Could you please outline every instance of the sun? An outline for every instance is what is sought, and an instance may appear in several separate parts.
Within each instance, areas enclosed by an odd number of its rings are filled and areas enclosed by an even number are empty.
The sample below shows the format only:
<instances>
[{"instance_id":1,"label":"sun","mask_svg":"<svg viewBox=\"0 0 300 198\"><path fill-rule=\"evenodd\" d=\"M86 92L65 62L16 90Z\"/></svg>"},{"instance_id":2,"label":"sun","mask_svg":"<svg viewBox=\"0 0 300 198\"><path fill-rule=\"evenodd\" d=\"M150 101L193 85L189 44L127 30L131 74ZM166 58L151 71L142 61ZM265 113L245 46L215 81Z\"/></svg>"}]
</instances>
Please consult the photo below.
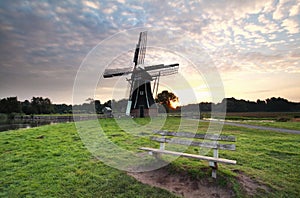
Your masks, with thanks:
<instances>
[{"instance_id":1,"label":"sun","mask_svg":"<svg viewBox=\"0 0 300 198\"><path fill-rule=\"evenodd\" d=\"M170 100L169 103L171 108L174 109L176 109L179 105L180 107L180 104L178 100L179 99L173 99L175 100Z\"/></svg>"}]
</instances>

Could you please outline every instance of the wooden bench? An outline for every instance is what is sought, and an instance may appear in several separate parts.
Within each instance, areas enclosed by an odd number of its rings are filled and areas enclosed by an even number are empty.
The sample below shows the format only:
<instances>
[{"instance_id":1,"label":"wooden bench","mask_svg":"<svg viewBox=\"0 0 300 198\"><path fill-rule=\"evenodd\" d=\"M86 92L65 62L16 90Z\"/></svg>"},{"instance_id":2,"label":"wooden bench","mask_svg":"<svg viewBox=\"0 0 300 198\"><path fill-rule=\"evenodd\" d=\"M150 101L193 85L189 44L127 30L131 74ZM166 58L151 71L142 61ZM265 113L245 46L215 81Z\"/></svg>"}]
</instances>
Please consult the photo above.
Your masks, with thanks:
<instances>
[{"instance_id":1,"label":"wooden bench","mask_svg":"<svg viewBox=\"0 0 300 198\"><path fill-rule=\"evenodd\" d=\"M216 174L218 167L218 163L231 164L236 164L236 161L222 158L219 158L219 149L224 150L228 150L235 151L235 144L226 144L220 143L217 141L235 142L236 138L233 136L228 136L213 134L197 134L186 132L176 132L164 131L158 130L160 131L154 131L155 136L150 137L151 140L156 141L160 143L160 149L144 147L139 148L142 150L149 151L149 154L155 154L156 157L158 157L162 154L166 154L170 155L179 156L190 158L194 158L196 159L209 161L209 166L212 167L212 177L216 179ZM193 154L168 150L165 150L165 143L172 144L177 144L189 146L203 147L204 148L213 149L213 157L209 156ZM200 138L203 141L199 141Z\"/></svg>"}]
</instances>

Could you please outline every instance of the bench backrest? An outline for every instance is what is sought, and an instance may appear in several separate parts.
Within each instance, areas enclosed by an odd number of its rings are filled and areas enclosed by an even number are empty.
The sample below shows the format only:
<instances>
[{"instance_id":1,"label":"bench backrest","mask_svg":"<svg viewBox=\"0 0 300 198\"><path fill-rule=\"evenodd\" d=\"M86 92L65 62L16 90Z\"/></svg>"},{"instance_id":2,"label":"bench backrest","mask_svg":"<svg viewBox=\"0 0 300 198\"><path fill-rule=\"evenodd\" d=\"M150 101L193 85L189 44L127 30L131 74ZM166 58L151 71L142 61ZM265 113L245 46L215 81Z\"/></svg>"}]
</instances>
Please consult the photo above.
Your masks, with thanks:
<instances>
[{"instance_id":1,"label":"bench backrest","mask_svg":"<svg viewBox=\"0 0 300 198\"><path fill-rule=\"evenodd\" d=\"M174 132L158 130L153 132L157 135L160 135L160 137L156 136L152 136L150 140L156 141L162 143L166 143L177 144L203 147L208 148L216 149L231 150L235 150L235 145L233 144L226 144L220 143L217 141L235 142L236 140L235 136L229 136L213 134L196 134L188 132ZM201 139L206 141L197 141L191 140L191 138L196 139Z\"/></svg>"}]
</instances>

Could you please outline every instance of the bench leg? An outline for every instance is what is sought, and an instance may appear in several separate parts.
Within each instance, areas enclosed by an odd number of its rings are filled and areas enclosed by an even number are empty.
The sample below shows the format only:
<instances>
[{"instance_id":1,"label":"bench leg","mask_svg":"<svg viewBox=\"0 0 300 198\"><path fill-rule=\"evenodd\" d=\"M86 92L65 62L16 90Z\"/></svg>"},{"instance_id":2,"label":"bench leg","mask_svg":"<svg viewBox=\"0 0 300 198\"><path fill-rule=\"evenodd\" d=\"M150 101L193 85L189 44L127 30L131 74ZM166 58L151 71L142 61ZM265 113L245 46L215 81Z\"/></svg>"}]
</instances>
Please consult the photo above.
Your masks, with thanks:
<instances>
[{"instance_id":1,"label":"bench leg","mask_svg":"<svg viewBox=\"0 0 300 198\"><path fill-rule=\"evenodd\" d=\"M214 166L210 166L212 167L212 176L215 180L217 177L217 171L218 167L217 162L211 162L214 163Z\"/></svg>"},{"instance_id":2,"label":"bench leg","mask_svg":"<svg viewBox=\"0 0 300 198\"><path fill-rule=\"evenodd\" d=\"M216 179L217 175L216 177L217 173L218 166L217 162L209 162L210 167L212 167L212 177ZM216 158L218 158L218 149L213 149L213 156Z\"/></svg>"},{"instance_id":3,"label":"bench leg","mask_svg":"<svg viewBox=\"0 0 300 198\"><path fill-rule=\"evenodd\" d=\"M153 153L153 156L158 160L162 159L161 158L161 154L159 153Z\"/></svg>"},{"instance_id":4,"label":"bench leg","mask_svg":"<svg viewBox=\"0 0 300 198\"><path fill-rule=\"evenodd\" d=\"M161 159L161 155L163 154L160 153L154 153L154 157L159 160ZM160 143L160 150L164 150L165 148L165 143Z\"/></svg>"},{"instance_id":5,"label":"bench leg","mask_svg":"<svg viewBox=\"0 0 300 198\"><path fill-rule=\"evenodd\" d=\"M149 154L154 156L157 160L161 160L162 153L161 155L161 153L157 153L150 151ZM160 143L160 150L164 150L165 148L165 143Z\"/></svg>"},{"instance_id":6,"label":"bench leg","mask_svg":"<svg viewBox=\"0 0 300 198\"><path fill-rule=\"evenodd\" d=\"M212 178L216 179L217 171L216 169L212 169Z\"/></svg>"}]
</instances>

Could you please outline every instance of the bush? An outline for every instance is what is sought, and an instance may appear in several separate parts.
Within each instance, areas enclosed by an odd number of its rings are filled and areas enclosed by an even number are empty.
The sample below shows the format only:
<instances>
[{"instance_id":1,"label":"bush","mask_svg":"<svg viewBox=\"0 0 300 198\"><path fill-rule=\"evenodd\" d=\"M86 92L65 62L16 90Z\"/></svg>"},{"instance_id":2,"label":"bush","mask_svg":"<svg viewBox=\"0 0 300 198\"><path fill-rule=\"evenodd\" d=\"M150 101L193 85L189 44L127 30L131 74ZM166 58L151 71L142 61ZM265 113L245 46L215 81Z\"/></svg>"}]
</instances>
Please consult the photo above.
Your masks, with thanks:
<instances>
[{"instance_id":1,"label":"bush","mask_svg":"<svg viewBox=\"0 0 300 198\"><path fill-rule=\"evenodd\" d=\"M278 117L276 120L276 122L286 122L291 120L291 118L287 117Z\"/></svg>"},{"instance_id":2,"label":"bush","mask_svg":"<svg viewBox=\"0 0 300 198\"><path fill-rule=\"evenodd\" d=\"M7 120L7 115L5 114L0 113L0 124L2 122L6 122Z\"/></svg>"}]
</instances>

